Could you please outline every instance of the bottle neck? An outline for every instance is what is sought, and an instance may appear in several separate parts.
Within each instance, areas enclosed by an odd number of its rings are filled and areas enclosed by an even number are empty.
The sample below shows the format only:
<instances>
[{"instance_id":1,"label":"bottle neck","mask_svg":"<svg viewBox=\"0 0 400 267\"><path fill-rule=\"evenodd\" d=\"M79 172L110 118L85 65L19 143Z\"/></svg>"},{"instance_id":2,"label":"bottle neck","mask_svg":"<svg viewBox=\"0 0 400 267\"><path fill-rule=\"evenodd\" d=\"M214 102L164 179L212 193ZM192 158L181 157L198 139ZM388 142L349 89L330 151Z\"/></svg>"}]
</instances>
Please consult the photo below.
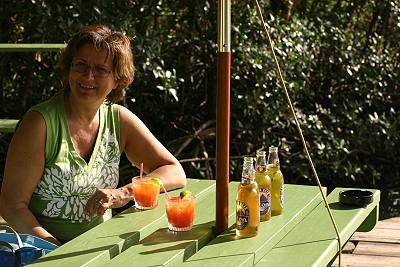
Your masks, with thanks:
<instances>
[{"instance_id":1,"label":"bottle neck","mask_svg":"<svg viewBox=\"0 0 400 267\"><path fill-rule=\"evenodd\" d=\"M249 161L248 160L244 162L242 173L242 183L244 184L248 184L252 181L254 180L255 172L254 174L253 160Z\"/></svg>"},{"instance_id":2,"label":"bottle neck","mask_svg":"<svg viewBox=\"0 0 400 267\"><path fill-rule=\"evenodd\" d=\"M259 173L262 173L266 171L267 163L265 155L260 155L262 156L257 156L255 168L255 171Z\"/></svg>"},{"instance_id":3,"label":"bottle neck","mask_svg":"<svg viewBox=\"0 0 400 267\"><path fill-rule=\"evenodd\" d=\"M267 161L267 165L273 165L277 167L281 166L280 165L279 158L277 153L273 152L274 153L269 153L268 159Z\"/></svg>"}]
</instances>

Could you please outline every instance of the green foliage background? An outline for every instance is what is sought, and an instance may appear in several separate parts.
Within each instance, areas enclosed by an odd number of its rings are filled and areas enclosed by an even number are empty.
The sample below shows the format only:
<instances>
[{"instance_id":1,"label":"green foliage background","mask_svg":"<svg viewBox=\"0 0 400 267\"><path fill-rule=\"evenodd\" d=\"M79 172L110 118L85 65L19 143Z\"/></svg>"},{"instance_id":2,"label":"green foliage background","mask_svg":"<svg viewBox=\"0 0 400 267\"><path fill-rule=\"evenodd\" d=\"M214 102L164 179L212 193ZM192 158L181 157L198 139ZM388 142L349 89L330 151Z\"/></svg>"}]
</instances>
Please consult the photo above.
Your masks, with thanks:
<instances>
[{"instance_id":1,"label":"green foliage background","mask_svg":"<svg viewBox=\"0 0 400 267\"><path fill-rule=\"evenodd\" d=\"M400 47L400 5L398 1L340 1L274 0L260 3L290 95L321 182L330 189L337 186L387 189L398 189L400 185L399 165ZM123 104L135 112L182 163L189 177L214 179L215 133L216 67L218 2L209 0L83 1L6 0L0 3L0 43L64 43L84 24L103 23L132 37L132 44L138 72ZM231 180L239 180L243 155L254 155L256 150L272 145L279 146L282 167L287 183L316 184L281 87L264 32L253 1L232 0L232 50L230 166ZM29 107L46 99L62 88L58 64L58 53L0 53L1 118L20 118ZM0 162L3 169L10 134L0 134ZM123 160L121 164L121 177L128 180L136 170ZM388 213L396 212L386 207Z\"/></svg>"}]
</instances>

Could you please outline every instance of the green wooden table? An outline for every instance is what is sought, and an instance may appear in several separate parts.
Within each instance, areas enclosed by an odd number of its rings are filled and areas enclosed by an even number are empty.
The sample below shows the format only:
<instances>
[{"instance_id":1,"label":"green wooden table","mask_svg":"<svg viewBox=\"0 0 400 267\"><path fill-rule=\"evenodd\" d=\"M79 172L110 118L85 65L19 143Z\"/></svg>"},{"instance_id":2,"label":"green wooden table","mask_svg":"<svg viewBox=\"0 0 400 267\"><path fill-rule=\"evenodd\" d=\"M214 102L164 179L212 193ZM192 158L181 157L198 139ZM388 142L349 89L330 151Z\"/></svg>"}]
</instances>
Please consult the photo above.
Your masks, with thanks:
<instances>
[{"instance_id":1,"label":"green wooden table","mask_svg":"<svg viewBox=\"0 0 400 267\"><path fill-rule=\"evenodd\" d=\"M260 223L260 232L255 238L238 238L235 234L235 202L238 182L231 182L229 186L228 230L217 236L212 235L215 221L215 181L189 179L187 188L196 195L196 215L192 231L175 233L168 230L165 212L164 196L162 193L158 208L152 210L138 211L133 207L126 210L117 216L85 233L36 261L32 266L175 266L224 266L228 264L232 266L298 266L327 265L337 257L337 243L334 233L334 229L324 208L323 200L317 187L285 184L285 207L282 215L272 217L269 221ZM380 192L374 189L374 203L363 207L355 207L343 205L337 202L337 194L340 189L336 189L327 197L340 230L343 245L357 229L366 230L372 229L377 220ZM180 193L178 189L170 194Z\"/></svg>"},{"instance_id":2,"label":"green wooden table","mask_svg":"<svg viewBox=\"0 0 400 267\"><path fill-rule=\"evenodd\" d=\"M338 249L338 244L335 231L333 227L329 227L330 221L324 203L320 203L315 209L270 251L258 262L256 266L285 266L288 262L288 256L292 261L291 266L330 266L336 257ZM338 195L340 191L348 189L342 188L337 188L328 195L328 202L340 233L341 240L347 242L355 231L368 231L372 230L378 220L378 205L380 197L380 190L371 190L374 194L374 202L369 205L360 207L356 206L347 206L338 202ZM327 226L323 228L320 226Z\"/></svg>"}]
</instances>

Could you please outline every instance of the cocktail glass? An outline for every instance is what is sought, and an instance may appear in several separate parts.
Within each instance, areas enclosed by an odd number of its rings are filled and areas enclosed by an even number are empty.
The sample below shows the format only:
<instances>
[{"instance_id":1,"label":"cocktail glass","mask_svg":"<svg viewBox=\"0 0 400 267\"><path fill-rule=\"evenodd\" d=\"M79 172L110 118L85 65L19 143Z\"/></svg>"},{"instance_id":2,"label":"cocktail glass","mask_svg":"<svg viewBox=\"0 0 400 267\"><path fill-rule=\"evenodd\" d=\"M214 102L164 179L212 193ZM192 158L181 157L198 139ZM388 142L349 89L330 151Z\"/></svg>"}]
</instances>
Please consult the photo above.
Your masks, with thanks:
<instances>
[{"instance_id":1,"label":"cocktail glass","mask_svg":"<svg viewBox=\"0 0 400 267\"><path fill-rule=\"evenodd\" d=\"M133 188L133 192L135 203L135 208L143 210L156 208L158 204L158 200L160 192L160 184L148 177L143 177L141 180L139 176L137 177L133 177L132 182Z\"/></svg>"},{"instance_id":2,"label":"cocktail glass","mask_svg":"<svg viewBox=\"0 0 400 267\"><path fill-rule=\"evenodd\" d=\"M188 231L192 229L194 219L195 207L195 196L191 195L182 199L180 196L165 197L166 211L168 222L168 228L172 231Z\"/></svg>"}]
</instances>

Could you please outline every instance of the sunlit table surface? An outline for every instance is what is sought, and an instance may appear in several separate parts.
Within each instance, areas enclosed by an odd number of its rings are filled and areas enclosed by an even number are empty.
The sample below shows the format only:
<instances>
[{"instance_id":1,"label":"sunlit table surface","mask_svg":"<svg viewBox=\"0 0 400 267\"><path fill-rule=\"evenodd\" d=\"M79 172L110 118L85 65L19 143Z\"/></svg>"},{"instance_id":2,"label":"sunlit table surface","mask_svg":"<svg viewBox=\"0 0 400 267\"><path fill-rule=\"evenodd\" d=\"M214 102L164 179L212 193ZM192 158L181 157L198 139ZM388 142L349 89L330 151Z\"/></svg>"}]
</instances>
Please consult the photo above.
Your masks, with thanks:
<instances>
[{"instance_id":1,"label":"sunlit table surface","mask_svg":"<svg viewBox=\"0 0 400 267\"><path fill-rule=\"evenodd\" d=\"M235 233L235 205L238 182L231 182L229 186L228 203L228 229L221 234L214 236L216 184L214 180L205 180L189 179L186 188L196 195L196 209L193 230L186 232L173 232L168 230L165 209L164 194L160 195L158 207L152 210L141 211L132 207L100 225L88 231L34 262L31 266L178 266L228 266L305 266L327 266L337 257L338 245L336 234L330 219L318 187L301 185L285 184L285 191L284 213L278 216L274 216L268 221L260 223L259 234L251 238L238 238ZM345 188L336 188L327 198L340 233L343 246L355 231L370 231L378 221L378 209L380 197L380 190L371 190L374 194L374 202L365 206L347 206L338 202L338 192ZM169 194L179 194L179 189Z\"/></svg>"}]
</instances>

